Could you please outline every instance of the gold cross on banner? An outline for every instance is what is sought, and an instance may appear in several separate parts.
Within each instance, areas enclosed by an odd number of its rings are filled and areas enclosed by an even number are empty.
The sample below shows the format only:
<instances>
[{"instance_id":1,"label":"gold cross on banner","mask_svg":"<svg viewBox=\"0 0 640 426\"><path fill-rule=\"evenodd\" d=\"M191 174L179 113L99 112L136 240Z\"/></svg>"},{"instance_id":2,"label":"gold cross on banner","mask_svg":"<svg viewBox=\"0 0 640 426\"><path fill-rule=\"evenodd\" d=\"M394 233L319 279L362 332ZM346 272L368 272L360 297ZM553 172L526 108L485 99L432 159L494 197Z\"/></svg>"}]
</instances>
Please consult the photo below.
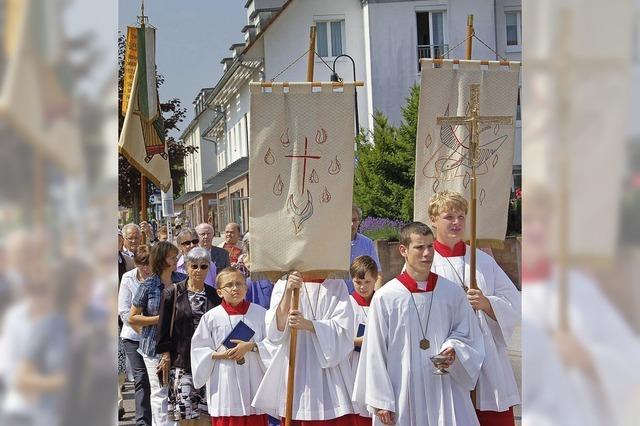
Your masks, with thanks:
<instances>
[{"instance_id":1,"label":"gold cross on banner","mask_svg":"<svg viewBox=\"0 0 640 426\"><path fill-rule=\"evenodd\" d=\"M437 117L436 122L439 126L445 125L458 126L462 125L466 126L469 132L469 150L468 154L471 167L471 194L470 211L471 219L470 246L471 250L470 259L470 289L477 289L476 276L476 246L477 198L476 165L478 160L477 155L479 144L479 125L483 124L496 125L496 124L509 125L513 124L513 116L481 116L479 112L479 106L480 84L472 84L470 90L470 116L453 116Z\"/></svg>"},{"instance_id":2,"label":"gold cross on banner","mask_svg":"<svg viewBox=\"0 0 640 426\"><path fill-rule=\"evenodd\" d=\"M449 125L456 126L463 125L468 128L470 136L470 147L469 152L470 162L474 167L477 160L477 151L479 144L479 124L485 124L496 125L494 124L513 125L513 116L479 116L479 104L480 84L472 84L470 90L470 116L453 116L437 117L437 125Z\"/></svg>"}]
</instances>

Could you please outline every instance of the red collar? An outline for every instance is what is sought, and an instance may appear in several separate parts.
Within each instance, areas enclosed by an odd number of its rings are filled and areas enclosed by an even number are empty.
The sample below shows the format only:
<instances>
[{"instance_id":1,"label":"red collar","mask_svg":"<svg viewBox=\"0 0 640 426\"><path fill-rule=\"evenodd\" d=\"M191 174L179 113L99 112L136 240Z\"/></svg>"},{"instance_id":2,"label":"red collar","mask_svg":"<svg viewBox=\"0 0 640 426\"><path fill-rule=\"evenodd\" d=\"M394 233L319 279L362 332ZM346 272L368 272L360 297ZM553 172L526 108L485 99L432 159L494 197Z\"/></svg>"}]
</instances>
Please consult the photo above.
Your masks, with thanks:
<instances>
[{"instance_id":1,"label":"red collar","mask_svg":"<svg viewBox=\"0 0 640 426\"><path fill-rule=\"evenodd\" d=\"M522 265L521 273L522 279L523 284L532 282L548 280L551 275L551 262L547 259L543 259L530 266L528 266L525 264Z\"/></svg>"},{"instance_id":2,"label":"red collar","mask_svg":"<svg viewBox=\"0 0 640 426\"><path fill-rule=\"evenodd\" d=\"M435 289L438 277L435 273L430 272L427 279L427 285L426 290L422 290L418 288L417 282L406 272L404 272L396 277L411 293L424 292L429 292Z\"/></svg>"},{"instance_id":3,"label":"red collar","mask_svg":"<svg viewBox=\"0 0 640 426\"><path fill-rule=\"evenodd\" d=\"M351 295L358 304L359 306L363 306L366 307L370 306L370 301L368 302L364 299L365 298L355 291L354 290L351 294Z\"/></svg>"},{"instance_id":4,"label":"red collar","mask_svg":"<svg viewBox=\"0 0 640 426\"><path fill-rule=\"evenodd\" d=\"M435 251L439 253L442 257L451 257L464 256L466 253L466 245L464 241L460 241L454 245L453 249L435 239L434 244Z\"/></svg>"},{"instance_id":5,"label":"red collar","mask_svg":"<svg viewBox=\"0 0 640 426\"><path fill-rule=\"evenodd\" d=\"M221 305L228 315L245 315L249 308L251 302L244 300L239 304L235 307L231 305L224 300L223 299Z\"/></svg>"}]
</instances>

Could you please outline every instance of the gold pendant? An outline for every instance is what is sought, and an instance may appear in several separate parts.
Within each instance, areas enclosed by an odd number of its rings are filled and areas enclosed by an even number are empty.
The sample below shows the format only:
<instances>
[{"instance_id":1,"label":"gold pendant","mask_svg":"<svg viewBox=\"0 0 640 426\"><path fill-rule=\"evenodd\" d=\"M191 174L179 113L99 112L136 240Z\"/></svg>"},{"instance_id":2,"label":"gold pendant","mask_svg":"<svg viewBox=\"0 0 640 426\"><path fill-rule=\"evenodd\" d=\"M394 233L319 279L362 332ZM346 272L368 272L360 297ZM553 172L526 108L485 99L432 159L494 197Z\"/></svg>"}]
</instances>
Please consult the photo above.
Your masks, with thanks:
<instances>
[{"instance_id":1,"label":"gold pendant","mask_svg":"<svg viewBox=\"0 0 640 426\"><path fill-rule=\"evenodd\" d=\"M426 339L422 339L419 343L420 348L423 350L427 350L430 346L430 342Z\"/></svg>"}]
</instances>

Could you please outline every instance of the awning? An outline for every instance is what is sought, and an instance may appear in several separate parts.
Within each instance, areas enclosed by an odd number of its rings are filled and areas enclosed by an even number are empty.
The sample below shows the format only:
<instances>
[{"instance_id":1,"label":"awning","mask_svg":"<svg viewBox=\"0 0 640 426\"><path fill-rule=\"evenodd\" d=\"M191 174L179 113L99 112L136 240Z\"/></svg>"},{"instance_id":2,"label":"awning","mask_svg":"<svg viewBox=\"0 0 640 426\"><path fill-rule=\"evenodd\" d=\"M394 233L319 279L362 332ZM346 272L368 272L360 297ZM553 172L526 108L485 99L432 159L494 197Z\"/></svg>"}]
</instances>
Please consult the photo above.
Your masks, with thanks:
<instances>
[{"instance_id":1,"label":"awning","mask_svg":"<svg viewBox=\"0 0 640 426\"><path fill-rule=\"evenodd\" d=\"M206 191L218 192L226 187L227 184L248 172L248 157L242 157L237 160L211 178L206 181L207 186Z\"/></svg>"}]
</instances>

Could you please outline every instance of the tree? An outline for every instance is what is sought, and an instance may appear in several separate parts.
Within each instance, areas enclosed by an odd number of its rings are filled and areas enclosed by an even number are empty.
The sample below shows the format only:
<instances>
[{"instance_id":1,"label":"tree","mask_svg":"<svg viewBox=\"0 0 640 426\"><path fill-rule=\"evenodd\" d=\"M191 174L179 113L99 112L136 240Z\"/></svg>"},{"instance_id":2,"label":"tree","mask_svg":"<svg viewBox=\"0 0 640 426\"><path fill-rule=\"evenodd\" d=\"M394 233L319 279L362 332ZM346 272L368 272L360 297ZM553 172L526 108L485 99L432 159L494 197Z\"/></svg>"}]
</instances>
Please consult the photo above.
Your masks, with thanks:
<instances>
[{"instance_id":1,"label":"tree","mask_svg":"<svg viewBox=\"0 0 640 426\"><path fill-rule=\"evenodd\" d=\"M186 115L186 108L181 107L181 102L178 98L174 98L160 104L160 108L163 119L169 159L170 169L174 193L177 197L181 194L186 173L183 166L183 159L197 151L197 147L186 145L181 141L177 141L173 136L169 136L169 130L180 130L178 124L182 122ZM119 205L124 207L133 208L134 221L138 222L138 216L140 209L140 188L141 174L119 153L118 162L119 175L118 184ZM118 41L118 108L121 104L123 91L124 69L124 59L126 40L124 36L120 35ZM150 194L155 186L147 179L147 193ZM164 77L157 73L157 82L159 88L164 82ZM124 122L124 116L119 112L119 134Z\"/></svg>"},{"instance_id":2,"label":"tree","mask_svg":"<svg viewBox=\"0 0 640 426\"><path fill-rule=\"evenodd\" d=\"M373 216L401 220L405 222L411 221L413 217L413 192L415 176L415 155L419 96L419 86L412 86L406 105L402 109L402 122L398 128L394 127L382 113L378 111L374 113L374 127L372 137L367 138L362 136L357 139L356 152L357 161L354 182L354 200L363 211L364 216Z\"/></svg>"}]
</instances>

